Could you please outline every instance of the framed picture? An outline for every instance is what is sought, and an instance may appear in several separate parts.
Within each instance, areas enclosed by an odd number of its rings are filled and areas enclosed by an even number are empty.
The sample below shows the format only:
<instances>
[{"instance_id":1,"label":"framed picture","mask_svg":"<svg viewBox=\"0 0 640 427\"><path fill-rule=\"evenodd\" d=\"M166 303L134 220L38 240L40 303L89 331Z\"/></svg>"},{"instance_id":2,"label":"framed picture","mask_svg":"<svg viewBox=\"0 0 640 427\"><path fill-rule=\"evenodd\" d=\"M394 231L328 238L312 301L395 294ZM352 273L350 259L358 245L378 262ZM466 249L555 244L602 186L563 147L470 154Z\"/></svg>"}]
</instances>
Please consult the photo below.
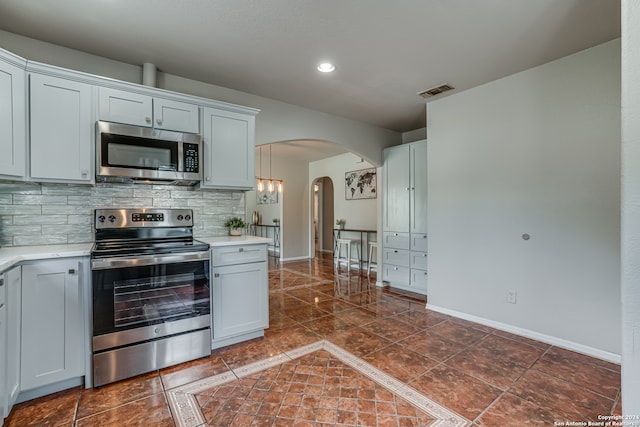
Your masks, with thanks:
<instances>
[{"instance_id":1,"label":"framed picture","mask_svg":"<svg viewBox=\"0 0 640 427\"><path fill-rule=\"evenodd\" d=\"M345 173L345 196L346 200L368 199L377 198L376 168L368 168L370 169L365 169L348 172Z\"/></svg>"},{"instance_id":2,"label":"framed picture","mask_svg":"<svg viewBox=\"0 0 640 427\"><path fill-rule=\"evenodd\" d=\"M274 189L274 191L269 192L266 188L262 191L256 191L257 200L257 204L278 204L278 191Z\"/></svg>"}]
</instances>

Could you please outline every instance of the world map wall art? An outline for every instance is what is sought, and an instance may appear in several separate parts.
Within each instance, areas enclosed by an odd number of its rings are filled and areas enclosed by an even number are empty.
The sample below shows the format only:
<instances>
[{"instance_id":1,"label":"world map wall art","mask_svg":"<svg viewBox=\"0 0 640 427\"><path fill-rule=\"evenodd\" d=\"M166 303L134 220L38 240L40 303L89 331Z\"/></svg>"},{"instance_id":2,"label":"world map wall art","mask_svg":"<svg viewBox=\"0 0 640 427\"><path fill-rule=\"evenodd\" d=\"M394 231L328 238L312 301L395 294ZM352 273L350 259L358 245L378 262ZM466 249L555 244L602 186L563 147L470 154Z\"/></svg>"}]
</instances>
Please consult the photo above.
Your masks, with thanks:
<instances>
[{"instance_id":1,"label":"world map wall art","mask_svg":"<svg viewBox=\"0 0 640 427\"><path fill-rule=\"evenodd\" d=\"M376 168L368 168L370 169L365 169L348 172L345 173L345 196L346 200L368 199L377 198Z\"/></svg>"}]
</instances>

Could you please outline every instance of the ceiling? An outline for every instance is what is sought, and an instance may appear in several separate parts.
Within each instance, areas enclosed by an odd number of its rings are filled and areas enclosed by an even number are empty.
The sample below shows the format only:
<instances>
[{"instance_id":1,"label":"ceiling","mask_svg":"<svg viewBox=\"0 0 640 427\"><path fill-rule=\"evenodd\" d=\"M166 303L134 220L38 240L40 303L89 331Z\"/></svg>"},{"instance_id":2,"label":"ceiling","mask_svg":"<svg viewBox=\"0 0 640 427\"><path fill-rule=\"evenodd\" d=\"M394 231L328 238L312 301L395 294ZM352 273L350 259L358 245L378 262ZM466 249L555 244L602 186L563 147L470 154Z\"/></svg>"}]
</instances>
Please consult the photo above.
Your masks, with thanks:
<instances>
[{"instance_id":1,"label":"ceiling","mask_svg":"<svg viewBox=\"0 0 640 427\"><path fill-rule=\"evenodd\" d=\"M161 71L282 101L345 117L401 132L425 127L425 101L416 93L446 82L461 91L573 53L620 36L620 0L219 0L1 0L0 5L0 29L131 64L154 63ZM322 74L315 69L320 61L332 61L337 69L332 74Z\"/></svg>"}]
</instances>

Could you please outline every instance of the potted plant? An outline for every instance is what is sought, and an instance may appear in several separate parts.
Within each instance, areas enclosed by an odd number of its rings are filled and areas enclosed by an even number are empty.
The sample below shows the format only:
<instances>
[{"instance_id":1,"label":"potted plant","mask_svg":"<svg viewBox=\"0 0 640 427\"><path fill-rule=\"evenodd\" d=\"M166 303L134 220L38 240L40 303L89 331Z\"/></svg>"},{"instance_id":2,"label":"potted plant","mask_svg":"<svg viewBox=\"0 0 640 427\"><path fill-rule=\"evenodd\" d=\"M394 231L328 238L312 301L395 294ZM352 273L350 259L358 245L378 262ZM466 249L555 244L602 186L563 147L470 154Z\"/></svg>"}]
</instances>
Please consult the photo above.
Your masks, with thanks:
<instances>
[{"instance_id":1,"label":"potted plant","mask_svg":"<svg viewBox=\"0 0 640 427\"><path fill-rule=\"evenodd\" d=\"M340 229L344 229L346 222L346 220L341 218L336 220L336 224L339 228Z\"/></svg>"},{"instance_id":2,"label":"potted plant","mask_svg":"<svg viewBox=\"0 0 640 427\"><path fill-rule=\"evenodd\" d=\"M272 220L275 226L279 226L280 220L279 218L275 218Z\"/></svg>"},{"instance_id":3,"label":"potted plant","mask_svg":"<svg viewBox=\"0 0 640 427\"><path fill-rule=\"evenodd\" d=\"M229 229L229 235L234 236L238 236L242 235L243 230L246 226L245 222L242 218L238 217L233 217L228 219L225 223L225 227Z\"/></svg>"}]
</instances>

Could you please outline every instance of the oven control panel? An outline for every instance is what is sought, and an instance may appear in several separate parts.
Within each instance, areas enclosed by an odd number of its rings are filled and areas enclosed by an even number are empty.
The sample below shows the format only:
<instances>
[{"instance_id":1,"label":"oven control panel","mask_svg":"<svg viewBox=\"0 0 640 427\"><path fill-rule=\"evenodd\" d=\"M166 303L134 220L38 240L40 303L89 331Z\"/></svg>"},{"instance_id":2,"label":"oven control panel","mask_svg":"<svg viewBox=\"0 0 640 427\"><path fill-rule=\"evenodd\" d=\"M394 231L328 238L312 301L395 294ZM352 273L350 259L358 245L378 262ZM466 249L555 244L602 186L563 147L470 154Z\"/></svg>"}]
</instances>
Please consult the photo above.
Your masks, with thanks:
<instances>
[{"instance_id":1,"label":"oven control panel","mask_svg":"<svg viewBox=\"0 0 640 427\"><path fill-rule=\"evenodd\" d=\"M133 222L149 221L150 222L163 222L164 220L164 214L162 213L133 213L131 216Z\"/></svg>"},{"instance_id":2,"label":"oven control panel","mask_svg":"<svg viewBox=\"0 0 640 427\"><path fill-rule=\"evenodd\" d=\"M94 224L96 229L118 228L148 228L169 227L193 227L193 211L190 209L173 209L151 208L130 208L128 209L95 209L95 220Z\"/></svg>"}]
</instances>

